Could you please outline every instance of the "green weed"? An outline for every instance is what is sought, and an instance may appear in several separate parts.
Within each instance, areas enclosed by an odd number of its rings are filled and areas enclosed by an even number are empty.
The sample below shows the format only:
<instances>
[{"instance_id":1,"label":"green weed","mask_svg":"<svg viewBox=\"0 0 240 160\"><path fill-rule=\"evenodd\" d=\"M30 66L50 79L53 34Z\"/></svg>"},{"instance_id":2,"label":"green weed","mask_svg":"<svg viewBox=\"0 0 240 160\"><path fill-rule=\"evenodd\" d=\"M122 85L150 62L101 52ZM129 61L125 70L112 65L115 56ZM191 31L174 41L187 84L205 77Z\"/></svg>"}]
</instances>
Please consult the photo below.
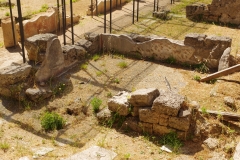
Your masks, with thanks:
<instances>
[{"instance_id":1,"label":"green weed","mask_svg":"<svg viewBox=\"0 0 240 160\"><path fill-rule=\"evenodd\" d=\"M101 71L97 71L96 74L98 76L100 76L104 73Z\"/></svg>"},{"instance_id":2,"label":"green weed","mask_svg":"<svg viewBox=\"0 0 240 160\"><path fill-rule=\"evenodd\" d=\"M207 67L205 63L201 63L193 66L197 72L202 73L208 73L209 72L209 68Z\"/></svg>"},{"instance_id":3,"label":"green weed","mask_svg":"<svg viewBox=\"0 0 240 160\"><path fill-rule=\"evenodd\" d=\"M200 76L196 75L192 78L195 80L199 82L200 82L201 78Z\"/></svg>"},{"instance_id":4,"label":"green weed","mask_svg":"<svg viewBox=\"0 0 240 160\"><path fill-rule=\"evenodd\" d=\"M177 133L175 132L171 132L163 136L160 140L160 144L164 145L168 145L173 148L173 152L178 153L178 152L180 148L183 144L182 143L177 137Z\"/></svg>"},{"instance_id":5,"label":"green weed","mask_svg":"<svg viewBox=\"0 0 240 160\"><path fill-rule=\"evenodd\" d=\"M120 82L121 81L117 78L116 78L111 81L114 83L119 84Z\"/></svg>"},{"instance_id":6,"label":"green weed","mask_svg":"<svg viewBox=\"0 0 240 160\"><path fill-rule=\"evenodd\" d=\"M48 9L49 8L47 4L44 4L40 7L42 8L38 11L41 12L46 12Z\"/></svg>"},{"instance_id":7,"label":"green weed","mask_svg":"<svg viewBox=\"0 0 240 160\"><path fill-rule=\"evenodd\" d=\"M128 160L130 158L131 154L129 153L128 153L124 155L124 158Z\"/></svg>"},{"instance_id":8,"label":"green weed","mask_svg":"<svg viewBox=\"0 0 240 160\"><path fill-rule=\"evenodd\" d=\"M5 153L10 147L10 145L5 141L1 143L0 142L0 147Z\"/></svg>"},{"instance_id":9,"label":"green weed","mask_svg":"<svg viewBox=\"0 0 240 160\"><path fill-rule=\"evenodd\" d=\"M106 121L105 124L107 127L112 128L112 127L117 121L117 127L121 127L123 123L124 122L126 117L124 116L119 115L117 112L116 113L112 113L112 114L111 118Z\"/></svg>"},{"instance_id":10,"label":"green weed","mask_svg":"<svg viewBox=\"0 0 240 160\"><path fill-rule=\"evenodd\" d=\"M108 98L111 98L113 96L111 92L108 92L107 95Z\"/></svg>"},{"instance_id":11,"label":"green weed","mask_svg":"<svg viewBox=\"0 0 240 160\"><path fill-rule=\"evenodd\" d=\"M6 11L5 16L10 16L10 14L11 13L7 12Z\"/></svg>"},{"instance_id":12,"label":"green weed","mask_svg":"<svg viewBox=\"0 0 240 160\"><path fill-rule=\"evenodd\" d=\"M87 70L88 64L86 63L82 64L81 63L80 69L85 70Z\"/></svg>"},{"instance_id":13,"label":"green weed","mask_svg":"<svg viewBox=\"0 0 240 160\"><path fill-rule=\"evenodd\" d=\"M118 63L118 66L123 69L123 68L127 68L128 64L124 61L122 61Z\"/></svg>"},{"instance_id":14,"label":"green weed","mask_svg":"<svg viewBox=\"0 0 240 160\"><path fill-rule=\"evenodd\" d=\"M94 56L93 54L92 60L96 61L99 60L100 56L101 55L96 54Z\"/></svg>"},{"instance_id":15,"label":"green weed","mask_svg":"<svg viewBox=\"0 0 240 160\"><path fill-rule=\"evenodd\" d=\"M92 105L93 111L95 113L97 113L98 112L100 107L102 103L102 100L96 97L95 97L91 100L90 104Z\"/></svg>"},{"instance_id":16,"label":"green weed","mask_svg":"<svg viewBox=\"0 0 240 160\"><path fill-rule=\"evenodd\" d=\"M45 112L43 116L41 118L41 125L44 130L49 131L57 129L57 130L62 129L65 125L66 122L61 116L54 112Z\"/></svg>"},{"instance_id":17,"label":"green weed","mask_svg":"<svg viewBox=\"0 0 240 160\"><path fill-rule=\"evenodd\" d=\"M166 63L171 64L176 64L176 59L172 56L168 57L165 61Z\"/></svg>"},{"instance_id":18,"label":"green weed","mask_svg":"<svg viewBox=\"0 0 240 160\"><path fill-rule=\"evenodd\" d=\"M202 107L201 110L202 114L206 114L204 115L208 114L206 107Z\"/></svg>"}]
</instances>

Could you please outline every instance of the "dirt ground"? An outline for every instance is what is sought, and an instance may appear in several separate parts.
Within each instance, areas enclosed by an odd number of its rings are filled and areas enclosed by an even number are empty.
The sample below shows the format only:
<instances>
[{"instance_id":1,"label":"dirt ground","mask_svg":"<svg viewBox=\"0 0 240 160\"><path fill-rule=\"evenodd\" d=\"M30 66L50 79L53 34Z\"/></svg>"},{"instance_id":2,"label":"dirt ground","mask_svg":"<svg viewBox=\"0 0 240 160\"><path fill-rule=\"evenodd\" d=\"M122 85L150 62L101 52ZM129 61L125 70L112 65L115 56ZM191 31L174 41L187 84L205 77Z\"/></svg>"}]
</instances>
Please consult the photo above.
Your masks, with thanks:
<instances>
[{"instance_id":1,"label":"dirt ground","mask_svg":"<svg viewBox=\"0 0 240 160\"><path fill-rule=\"evenodd\" d=\"M131 92L137 89L154 87L160 89L168 89L165 79L166 77L174 91L179 93L185 96L189 99L199 102L200 106L211 110L226 111L240 113L239 107L240 105L240 74L239 72L223 77L214 84L202 83L193 80L194 75L198 75L202 77L206 75L197 72L191 69L176 65L139 60L130 59L123 56L110 54L102 56L96 61L91 59L85 62L87 69L82 69L80 64L63 76L64 90L60 90L49 100L38 103L20 102L5 98L1 98L0 113L0 148L4 143L9 145L7 150L0 149L0 156L0 160L18 159L24 156L28 156L31 160L34 154L32 149L43 147L51 147L55 150L37 159L62 159L84 150L94 145L100 146L118 153L116 160L125 159L139 160L143 159L154 160L170 160L174 159L178 160L193 159L201 160L215 158L220 159L224 157L229 160L232 156L232 152L228 153L222 151L225 145L232 142L239 142L239 123L233 123L224 124L232 134L221 134L218 136L220 143L218 148L213 151L209 149L201 142L186 141L178 154L172 153L167 153L160 150L161 145L155 141L156 137L148 135L144 135L129 131L118 127L110 128L100 125L93 113L90 102L93 97L97 97L101 99L103 103L100 108L101 109L107 106L108 95L111 93L113 95L122 90ZM43 131L40 124L40 116L47 111L54 111L60 114L67 122L65 128L58 131L50 132ZM51 0L32 1L22 0L23 10L34 9L32 6L36 6L36 9L43 4L55 5L55 1ZM226 95L234 98L236 102L237 110L233 111L232 109L224 104L223 99ZM223 31L221 27L216 26L204 31L209 34L214 32L225 32L237 37L236 33L227 28ZM73 5L77 8L77 14L85 14L84 10L88 4L88 1L80 0ZM208 118L209 123L217 122L223 124L215 117ZM127 68L121 68L117 65L123 61L127 64ZM118 79L120 83L115 83L114 79ZM83 6L83 10L78 8ZM212 96L212 92L217 93Z\"/></svg>"}]
</instances>

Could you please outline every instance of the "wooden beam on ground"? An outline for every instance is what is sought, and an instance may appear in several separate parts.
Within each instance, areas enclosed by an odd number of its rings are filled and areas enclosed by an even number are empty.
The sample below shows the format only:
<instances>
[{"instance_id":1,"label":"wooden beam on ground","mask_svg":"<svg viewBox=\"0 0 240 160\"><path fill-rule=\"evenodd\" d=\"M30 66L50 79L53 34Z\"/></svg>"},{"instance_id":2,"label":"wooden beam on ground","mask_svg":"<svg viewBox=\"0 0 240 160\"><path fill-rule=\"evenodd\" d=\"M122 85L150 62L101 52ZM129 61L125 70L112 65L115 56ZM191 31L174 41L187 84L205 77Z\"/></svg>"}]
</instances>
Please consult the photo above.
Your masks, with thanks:
<instances>
[{"instance_id":1,"label":"wooden beam on ground","mask_svg":"<svg viewBox=\"0 0 240 160\"><path fill-rule=\"evenodd\" d=\"M230 74L235 72L240 71L240 64L233 66L229 68L223 70L209 75L201 79L200 82L204 82L209 81L216 78Z\"/></svg>"},{"instance_id":2,"label":"wooden beam on ground","mask_svg":"<svg viewBox=\"0 0 240 160\"><path fill-rule=\"evenodd\" d=\"M209 114L210 114L217 117L218 116L220 116L222 120L229 121L238 121L239 123L240 119L240 115L238 114L228 112L224 112L216 111L209 110L205 111ZM199 111L200 112L202 113L203 112L200 108Z\"/></svg>"}]
</instances>

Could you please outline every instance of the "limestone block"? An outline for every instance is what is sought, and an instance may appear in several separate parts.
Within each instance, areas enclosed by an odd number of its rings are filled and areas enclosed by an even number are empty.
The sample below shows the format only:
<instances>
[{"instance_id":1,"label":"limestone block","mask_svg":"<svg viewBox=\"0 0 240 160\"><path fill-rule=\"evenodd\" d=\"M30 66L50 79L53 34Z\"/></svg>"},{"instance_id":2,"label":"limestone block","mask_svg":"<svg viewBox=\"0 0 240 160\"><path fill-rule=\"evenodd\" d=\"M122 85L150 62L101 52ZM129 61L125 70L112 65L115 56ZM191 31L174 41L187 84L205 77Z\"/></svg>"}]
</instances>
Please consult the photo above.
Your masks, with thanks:
<instances>
[{"instance_id":1,"label":"limestone block","mask_svg":"<svg viewBox=\"0 0 240 160\"><path fill-rule=\"evenodd\" d=\"M169 127L158 125L160 124L153 124L153 134L161 136L162 135L167 134L171 132L174 132L176 130L174 129Z\"/></svg>"},{"instance_id":2,"label":"limestone block","mask_svg":"<svg viewBox=\"0 0 240 160\"><path fill-rule=\"evenodd\" d=\"M26 48L29 60L30 60L41 63L44 59L46 54L47 44L48 41L52 39L57 38L57 35L48 33L46 34L38 34L28 38L25 41L25 48Z\"/></svg>"},{"instance_id":3,"label":"limestone block","mask_svg":"<svg viewBox=\"0 0 240 160\"><path fill-rule=\"evenodd\" d=\"M76 54L77 58L79 61L84 60L85 60L86 52L86 51L83 47L75 45L74 44L75 51L76 49Z\"/></svg>"},{"instance_id":4,"label":"limestone block","mask_svg":"<svg viewBox=\"0 0 240 160\"><path fill-rule=\"evenodd\" d=\"M134 42L144 42L148 41L152 39L152 37L144 35L132 34L130 34L129 37L131 37Z\"/></svg>"},{"instance_id":5,"label":"limestone block","mask_svg":"<svg viewBox=\"0 0 240 160\"><path fill-rule=\"evenodd\" d=\"M52 97L52 91L48 88L28 88L25 93L26 93L27 96L33 101L37 102L45 99L50 97L51 95Z\"/></svg>"},{"instance_id":6,"label":"limestone block","mask_svg":"<svg viewBox=\"0 0 240 160\"><path fill-rule=\"evenodd\" d=\"M74 62L77 58L77 54L74 46L72 45L64 45L62 48L64 56L64 59L70 61L70 62Z\"/></svg>"},{"instance_id":7,"label":"limestone block","mask_svg":"<svg viewBox=\"0 0 240 160\"><path fill-rule=\"evenodd\" d=\"M46 56L42 64L38 70L35 75L35 78L36 82L44 82L55 76L59 75L64 69L64 58L60 42L57 38L56 38L49 40L47 44Z\"/></svg>"},{"instance_id":8,"label":"limestone block","mask_svg":"<svg viewBox=\"0 0 240 160\"><path fill-rule=\"evenodd\" d=\"M240 158L240 142L239 142L236 147L233 157L233 160L239 160Z\"/></svg>"},{"instance_id":9,"label":"limestone block","mask_svg":"<svg viewBox=\"0 0 240 160\"><path fill-rule=\"evenodd\" d=\"M158 95L160 94L158 89L154 88L149 88L147 89L140 89L135 91L131 93L131 96L129 100L129 103L134 106L151 106L156 97L160 96Z\"/></svg>"},{"instance_id":10,"label":"limestone block","mask_svg":"<svg viewBox=\"0 0 240 160\"><path fill-rule=\"evenodd\" d=\"M128 97L130 96L128 92L122 91L123 92L119 92L116 96L114 96L110 99L108 101L108 107L110 111L111 109L111 111L119 113L119 115L126 116L128 115L130 110L130 106L128 102Z\"/></svg>"},{"instance_id":11,"label":"limestone block","mask_svg":"<svg viewBox=\"0 0 240 160\"><path fill-rule=\"evenodd\" d=\"M181 108L179 111L178 117L182 117L181 118L190 116L191 114L190 109L185 109Z\"/></svg>"},{"instance_id":12,"label":"limestone block","mask_svg":"<svg viewBox=\"0 0 240 160\"><path fill-rule=\"evenodd\" d=\"M126 129L130 129L129 128L134 131L141 133L142 131L142 129L139 125L139 121L137 117L128 117L123 124L123 126L122 127Z\"/></svg>"},{"instance_id":13,"label":"limestone block","mask_svg":"<svg viewBox=\"0 0 240 160\"><path fill-rule=\"evenodd\" d=\"M159 113L155 111L151 110L150 106L149 108L140 108L139 111L139 117L140 121L150 123L158 123L159 121Z\"/></svg>"},{"instance_id":14,"label":"limestone block","mask_svg":"<svg viewBox=\"0 0 240 160\"><path fill-rule=\"evenodd\" d=\"M12 26L11 19L9 16L8 18L2 19L1 22L2 31L3 35L4 45L6 48L9 47L13 47L14 45L14 38L17 46L16 30L15 18L13 16L13 25L14 23L13 28L14 28L12 31ZM15 37L13 37L13 33L15 33Z\"/></svg>"},{"instance_id":15,"label":"limestone block","mask_svg":"<svg viewBox=\"0 0 240 160\"><path fill-rule=\"evenodd\" d=\"M177 130L176 133L177 133L177 137L181 140L186 140L187 138L187 132L183 131L181 131Z\"/></svg>"},{"instance_id":16,"label":"limestone block","mask_svg":"<svg viewBox=\"0 0 240 160\"><path fill-rule=\"evenodd\" d=\"M176 129L183 131L188 131L190 124L190 119L189 117L183 118L173 117L169 117L169 126Z\"/></svg>"},{"instance_id":17,"label":"limestone block","mask_svg":"<svg viewBox=\"0 0 240 160\"><path fill-rule=\"evenodd\" d=\"M231 47L229 47L225 49L219 61L218 70L219 71L229 68L230 55L231 51Z\"/></svg>"},{"instance_id":18,"label":"limestone block","mask_svg":"<svg viewBox=\"0 0 240 160\"><path fill-rule=\"evenodd\" d=\"M23 101L25 98L25 91L26 87L25 83L21 82L17 82L17 83L5 86L0 86L0 95L7 97L9 97L16 100L21 101Z\"/></svg>"},{"instance_id":19,"label":"limestone block","mask_svg":"<svg viewBox=\"0 0 240 160\"><path fill-rule=\"evenodd\" d=\"M76 46L80 46L84 48L87 52L87 53L92 54L93 54L99 51L99 42L97 41L92 42L88 40L84 39L82 39L78 40L75 44Z\"/></svg>"},{"instance_id":20,"label":"limestone block","mask_svg":"<svg viewBox=\"0 0 240 160\"><path fill-rule=\"evenodd\" d=\"M134 106L131 113L132 116L138 116L139 114L139 107L138 106Z\"/></svg>"},{"instance_id":21,"label":"limestone block","mask_svg":"<svg viewBox=\"0 0 240 160\"><path fill-rule=\"evenodd\" d=\"M109 120L111 117L111 112L106 106L105 108L101 110L101 111L97 113L96 118L97 116L98 120L103 121Z\"/></svg>"},{"instance_id":22,"label":"limestone block","mask_svg":"<svg viewBox=\"0 0 240 160\"><path fill-rule=\"evenodd\" d=\"M164 126L168 126L169 116L162 114L160 114L159 117L159 125Z\"/></svg>"},{"instance_id":23,"label":"limestone block","mask_svg":"<svg viewBox=\"0 0 240 160\"><path fill-rule=\"evenodd\" d=\"M189 46L196 47L204 47L204 41L207 36L208 35L196 33L190 33L186 35L184 40L184 44Z\"/></svg>"},{"instance_id":24,"label":"limestone block","mask_svg":"<svg viewBox=\"0 0 240 160\"><path fill-rule=\"evenodd\" d=\"M4 86L6 87L7 85L14 84L21 81L25 80L29 75L32 68L32 66L27 64L27 63L22 64L18 64L12 63L11 65L4 68L0 69L0 77L1 81L0 82L0 86Z\"/></svg>"},{"instance_id":25,"label":"limestone block","mask_svg":"<svg viewBox=\"0 0 240 160\"><path fill-rule=\"evenodd\" d=\"M153 125L154 124L150 123L139 122L140 129L141 127L143 132L143 133L147 133L152 134L153 132Z\"/></svg>"},{"instance_id":26,"label":"limestone block","mask_svg":"<svg viewBox=\"0 0 240 160\"><path fill-rule=\"evenodd\" d=\"M165 91L161 90L160 92L160 96L155 99L153 103L152 110L153 110L159 113L159 114L163 114L171 116L177 116L180 108L185 102L184 97L176 93L171 92L169 91Z\"/></svg>"},{"instance_id":27,"label":"limestone block","mask_svg":"<svg viewBox=\"0 0 240 160\"><path fill-rule=\"evenodd\" d=\"M97 34L92 32L88 32L84 34L85 39L91 42L94 42L99 40L99 34Z\"/></svg>"}]
</instances>

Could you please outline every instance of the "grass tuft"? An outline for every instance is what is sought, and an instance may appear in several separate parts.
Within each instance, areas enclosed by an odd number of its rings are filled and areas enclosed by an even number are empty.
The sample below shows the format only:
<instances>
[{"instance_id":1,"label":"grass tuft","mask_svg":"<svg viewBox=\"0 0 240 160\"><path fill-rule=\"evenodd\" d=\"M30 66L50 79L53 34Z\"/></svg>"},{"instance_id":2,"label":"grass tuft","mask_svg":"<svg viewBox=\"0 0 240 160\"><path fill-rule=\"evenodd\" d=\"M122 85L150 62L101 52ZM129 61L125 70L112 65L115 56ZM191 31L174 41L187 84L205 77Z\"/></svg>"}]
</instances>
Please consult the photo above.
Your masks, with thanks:
<instances>
[{"instance_id":1,"label":"grass tuft","mask_svg":"<svg viewBox=\"0 0 240 160\"><path fill-rule=\"evenodd\" d=\"M95 97L91 100L90 104L92 105L93 111L95 113L97 113L99 110L102 103L102 100L96 97Z\"/></svg>"},{"instance_id":2,"label":"grass tuft","mask_svg":"<svg viewBox=\"0 0 240 160\"><path fill-rule=\"evenodd\" d=\"M66 122L65 121L61 116L54 112L45 112L43 116L41 118L41 124L42 128L46 131L51 131L57 129L57 130L62 129L65 125Z\"/></svg>"},{"instance_id":3,"label":"grass tuft","mask_svg":"<svg viewBox=\"0 0 240 160\"><path fill-rule=\"evenodd\" d=\"M169 145L171 148L172 146L173 152L178 153L180 148L183 144L182 143L177 137L177 133L175 132L171 132L163 136L160 140L160 144L165 145Z\"/></svg>"}]
</instances>

